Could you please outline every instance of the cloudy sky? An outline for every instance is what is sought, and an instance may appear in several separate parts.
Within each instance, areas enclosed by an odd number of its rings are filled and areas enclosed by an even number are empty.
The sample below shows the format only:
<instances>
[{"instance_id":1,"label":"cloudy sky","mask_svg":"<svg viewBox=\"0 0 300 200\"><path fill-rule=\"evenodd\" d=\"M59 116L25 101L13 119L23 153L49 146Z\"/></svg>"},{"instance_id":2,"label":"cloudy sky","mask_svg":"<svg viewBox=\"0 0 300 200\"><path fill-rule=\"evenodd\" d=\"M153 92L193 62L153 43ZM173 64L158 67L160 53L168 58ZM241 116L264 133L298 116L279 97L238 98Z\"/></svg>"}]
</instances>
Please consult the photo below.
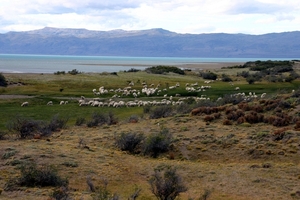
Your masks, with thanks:
<instances>
[{"instance_id":1,"label":"cloudy sky","mask_svg":"<svg viewBox=\"0 0 300 200\"><path fill-rule=\"evenodd\" d=\"M70 28L83 28L91 30L102 30L104 31L117 29L130 30L141 30L155 28L161 28L180 33L234 33L259 34L300 30L300 0L0 0L0 33L5 33L11 31L23 31L39 29L45 27Z\"/></svg>"}]
</instances>

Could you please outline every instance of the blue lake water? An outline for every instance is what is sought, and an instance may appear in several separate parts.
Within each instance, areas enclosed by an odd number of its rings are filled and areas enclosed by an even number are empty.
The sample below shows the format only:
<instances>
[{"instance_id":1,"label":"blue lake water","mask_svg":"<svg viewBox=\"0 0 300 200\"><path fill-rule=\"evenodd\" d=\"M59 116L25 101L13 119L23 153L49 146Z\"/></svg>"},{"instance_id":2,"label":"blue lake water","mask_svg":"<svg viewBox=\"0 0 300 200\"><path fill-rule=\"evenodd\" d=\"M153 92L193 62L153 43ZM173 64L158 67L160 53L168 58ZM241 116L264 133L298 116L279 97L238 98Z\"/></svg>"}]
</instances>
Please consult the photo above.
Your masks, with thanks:
<instances>
[{"instance_id":1,"label":"blue lake water","mask_svg":"<svg viewBox=\"0 0 300 200\"><path fill-rule=\"evenodd\" d=\"M291 60L295 59L299 60L299 58L203 58L169 57L131 57L109 56L68 56L46 55L9 54L0 54L0 72L7 73L53 73L59 71L63 71L67 72L76 69L81 72L94 72L98 73L105 72L117 72L127 70L133 68L142 70L148 67L159 65L166 65L179 66L189 64L217 63L220 62L243 62L261 60Z\"/></svg>"}]
</instances>

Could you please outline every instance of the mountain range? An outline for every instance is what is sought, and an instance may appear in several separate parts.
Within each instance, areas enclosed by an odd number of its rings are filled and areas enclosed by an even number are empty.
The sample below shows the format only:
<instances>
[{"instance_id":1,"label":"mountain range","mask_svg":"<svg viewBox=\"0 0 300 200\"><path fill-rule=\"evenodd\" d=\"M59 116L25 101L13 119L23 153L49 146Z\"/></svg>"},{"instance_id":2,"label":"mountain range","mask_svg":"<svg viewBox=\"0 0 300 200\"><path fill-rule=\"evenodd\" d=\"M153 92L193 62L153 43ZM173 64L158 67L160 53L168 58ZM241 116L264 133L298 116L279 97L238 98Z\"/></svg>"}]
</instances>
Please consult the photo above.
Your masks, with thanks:
<instances>
[{"instance_id":1,"label":"mountain range","mask_svg":"<svg viewBox=\"0 0 300 200\"><path fill-rule=\"evenodd\" d=\"M129 31L122 30L102 31L94 31L83 29L66 29L46 27L38 30L19 32L9 32L4 34L0 34L0 54L29 54L62 55L120 56L171 57L200 57L241 58L299 58L300 54L300 31L276 33L272 33L260 35L238 34L215 33L207 34L181 34L158 28L156 29Z\"/></svg>"}]
</instances>

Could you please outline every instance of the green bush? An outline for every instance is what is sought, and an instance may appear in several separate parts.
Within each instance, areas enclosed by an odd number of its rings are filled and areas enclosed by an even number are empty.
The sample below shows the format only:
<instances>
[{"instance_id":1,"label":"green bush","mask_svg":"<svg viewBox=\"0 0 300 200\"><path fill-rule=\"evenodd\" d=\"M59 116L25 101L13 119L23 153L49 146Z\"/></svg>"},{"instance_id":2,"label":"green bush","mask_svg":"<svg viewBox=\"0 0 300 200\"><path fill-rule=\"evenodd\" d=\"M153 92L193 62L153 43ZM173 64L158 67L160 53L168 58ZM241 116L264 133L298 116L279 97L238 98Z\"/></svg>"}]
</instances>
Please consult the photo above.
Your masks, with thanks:
<instances>
[{"instance_id":1,"label":"green bush","mask_svg":"<svg viewBox=\"0 0 300 200\"><path fill-rule=\"evenodd\" d=\"M0 73L0 86L6 87L8 85L6 79L2 73Z\"/></svg>"},{"instance_id":2,"label":"green bush","mask_svg":"<svg viewBox=\"0 0 300 200\"><path fill-rule=\"evenodd\" d=\"M232 80L228 75L224 74L222 74L222 81L225 82L232 82Z\"/></svg>"},{"instance_id":3,"label":"green bush","mask_svg":"<svg viewBox=\"0 0 300 200\"><path fill-rule=\"evenodd\" d=\"M54 75L65 75L65 71L56 71L58 72L54 72Z\"/></svg>"},{"instance_id":4,"label":"green bush","mask_svg":"<svg viewBox=\"0 0 300 200\"><path fill-rule=\"evenodd\" d=\"M72 75L76 75L80 73L77 69L73 69L73 70L67 72Z\"/></svg>"},{"instance_id":5,"label":"green bush","mask_svg":"<svg viewBox=\"0 0 300 200\"><path fill-rule=\"evenodd\" d=\"M217 74L216 74L212 72L203 72L201 74L200 72L200 76L204 79L215 80L217 79Z\"/></svg>"},{"instance_id":6,"label":"green bush","mask_svg":"<svg viewBox=\"0 0 300 200\"><path fill-rule=\"evenodd\" d=\"M143 134L131 133L121 133L117 138L116 136L115 142L116 146L123 151L128 151L131 153L135 153L137 152L137 148L141 143L144 138L144 136Z\"/></svg>"},{"instance_id":7,"label":"green bush","mask_svg":"<svg viewBox=\"0 0 300 200\"><path fill-rule=\"evenodd\" d=\"M184 71L174 66L168 66L158 65L160 66L155 66L148 68L145 69L146 72L156 74L162 74L171 72L183 75L186 73Z\"/></svg>"},{"instance_id":8,"label":"green bush","mask_svg":"<svg viewBox=\"0 0 300 200\"><path fill-rule=\"evenodd\" d=\"M155 134L151 134L145 141L143 151L144 155L149 155L154 158L158 157L159 155L160 154L168 151L171 143L172 143L172 134L168 132L170 131L164 127L160 132Z\"/></svg>"},{"instance_id":9,"label":"green bush","mask_svg":"<svg viewBox=\"0 0 300 200\"><path fill-rule=\"evenodd\" d=\"M149 184L150 184L152 193L156 196L157 199L162 200L172 200L176 199L179 195L180 193L188 191L187 190L187 188L183 182L181 176L177 173L176 168L169 166L162 166L164 167L159 167L155 169L154 168L154 173L151 178L150 177Z\"/></svg>"}]
</instances>

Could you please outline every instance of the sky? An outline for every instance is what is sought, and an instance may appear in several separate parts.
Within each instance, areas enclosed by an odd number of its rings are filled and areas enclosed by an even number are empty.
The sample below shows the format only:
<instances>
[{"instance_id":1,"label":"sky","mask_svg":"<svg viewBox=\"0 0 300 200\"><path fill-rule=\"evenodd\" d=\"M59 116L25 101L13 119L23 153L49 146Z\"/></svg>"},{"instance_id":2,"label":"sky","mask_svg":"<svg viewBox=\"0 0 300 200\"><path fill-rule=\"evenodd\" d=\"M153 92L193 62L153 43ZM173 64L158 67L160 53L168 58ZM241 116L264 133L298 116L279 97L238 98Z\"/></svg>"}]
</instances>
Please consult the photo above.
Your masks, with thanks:
<instances>
[{"instance_id":1,"label":"sky","mask_svg":"<svg viewBox=\"0 0 300 200\"><path fill-rule=\"evenodd\" d=\"M194 34L209 33L240 33L257 35L269 33L276 33L300 30L300 0L0 0L0 33L6 33L10 31L24 31L40 29L45 27L66 28L82 28L90 30L106 31L118 29L129 30L143 30L155 28L161 28L178 33L190 33Z\"/></svg>"}]
</instances>

